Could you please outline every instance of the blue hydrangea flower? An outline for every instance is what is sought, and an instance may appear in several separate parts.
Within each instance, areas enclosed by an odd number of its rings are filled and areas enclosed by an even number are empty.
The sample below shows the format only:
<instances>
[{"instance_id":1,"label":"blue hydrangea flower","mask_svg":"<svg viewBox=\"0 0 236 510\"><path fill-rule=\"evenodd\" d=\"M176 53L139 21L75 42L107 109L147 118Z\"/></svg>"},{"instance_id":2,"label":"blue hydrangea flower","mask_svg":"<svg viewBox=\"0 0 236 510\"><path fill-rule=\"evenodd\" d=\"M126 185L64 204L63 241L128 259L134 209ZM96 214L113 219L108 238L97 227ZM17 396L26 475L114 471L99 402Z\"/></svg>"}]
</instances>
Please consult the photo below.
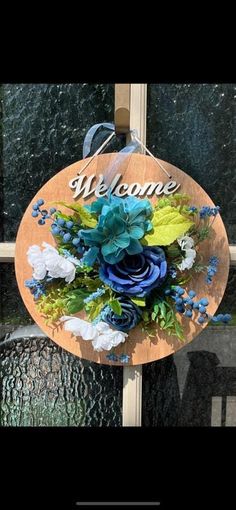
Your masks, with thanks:
<instances>
[{"instance_id":1,"label":"blue hydrangea flower","mask_svg":"<svg viewBox=\"0 0 236 510\"><path fill-rule=\"evenodd\" d=\"M99 248L99 252L104 260L110 264L115 264L122 260L126 254L131 255L135 255L142 252L143 248L139 240L144 236L146 232L152 229L151 221L148 219L152 213L152 207L148 199L140 200L133 196L129 196L126 198L122 198L111 195L107 198L100 198L90 206L91 212L100 214L96 228L80 231L81 238L83 239L85 245Z\"/></svg>"},{"instance_id":2,"label":"blue hydrangea flower","mask_svg":"<svg viewBox=\"0 0 236 510\"><path fill-rule=\"evenodd\" d=\"M119 296L118 299L120 303L122 309L122 313L119 317L108 305L102 310L101 315L102 320L106 322L117 330L125 332L129 330L134 328L140 321L142 317L140 309L128 298L123 297Z\"/></svg>"},{"instance_id":3,"label":"blue hydrangea flower","mask_svg":"<svg viewBox=\"0 0 236 510\"><path fill-rule=\"evenodd\" d=\"M103 263L100 268L99 275L100 279L115 291L127 295L142 297L148 294L152 289L161 285L166 277L167 269L167 263L165 259L165 254L162 248L158 247L144 247L143 252L134 256L126 255L121 261L116 264L112 264Z\"/></svg>"}]
</instances>

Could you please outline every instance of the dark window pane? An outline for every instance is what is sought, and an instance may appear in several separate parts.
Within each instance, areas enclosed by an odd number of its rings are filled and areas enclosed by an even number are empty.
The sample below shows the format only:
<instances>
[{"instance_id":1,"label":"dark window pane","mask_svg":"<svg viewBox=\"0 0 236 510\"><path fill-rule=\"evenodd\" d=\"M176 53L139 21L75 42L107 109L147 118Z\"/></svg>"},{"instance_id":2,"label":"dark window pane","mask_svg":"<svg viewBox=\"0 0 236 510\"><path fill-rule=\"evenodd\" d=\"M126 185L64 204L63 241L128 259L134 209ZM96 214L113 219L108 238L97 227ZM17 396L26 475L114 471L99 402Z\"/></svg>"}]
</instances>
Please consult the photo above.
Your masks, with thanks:
<instances>
[{"instance_id":1,"label":"dark window pane","mask_svg":"<svg viewBox=\"0 0 236 510\"><path fill-rule=\"evenodd\" d=\"M235 168L236 164L236 84L150 84L148 90L148 101L147 146L155 155L175 165L193 177L206 191L216 204L220 205L222 209L222 217L225 222L230 242L236 244L236 200L235 196L236 178Z\"/></svg>"},{"instance_id":2,"label":"dark window pane","mask_svg":"<svg viewBox=\"0 0 236 510\"><path fill-rule=\"evenodd\" d=\"M114 85L105 84L11 84L1 86L2 103L3 165L3 181L4 199L2 204L4 215L4 241L14 241L19 223L28 204L40 187L61 169L82 158L82 148L85 135L88 129L95 123L112 121L114 116ZM113 151L111 145L108 150Z\"/></svg>"}]
</instances>

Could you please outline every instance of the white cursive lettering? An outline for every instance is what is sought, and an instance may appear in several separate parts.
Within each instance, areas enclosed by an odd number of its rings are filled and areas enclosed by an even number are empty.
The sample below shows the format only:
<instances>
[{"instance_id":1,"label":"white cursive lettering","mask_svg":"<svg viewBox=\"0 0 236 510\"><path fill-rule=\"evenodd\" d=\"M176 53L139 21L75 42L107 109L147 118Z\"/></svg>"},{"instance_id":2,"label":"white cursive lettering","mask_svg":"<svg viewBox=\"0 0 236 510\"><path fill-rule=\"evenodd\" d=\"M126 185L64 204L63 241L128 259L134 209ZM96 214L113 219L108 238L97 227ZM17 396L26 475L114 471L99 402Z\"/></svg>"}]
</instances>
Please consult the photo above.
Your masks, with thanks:
<instances>
[{"instance_id":1,"label":"white cursive lettering","mask_svg":"<svg viewBox=\"0 0 236 510\"><path fill-rule=\"evenodd\" d=\"M95 174L88 177L85 175L79 175L69 181L69 187L73 190L75 190L73 198L77 198L80 196L85 199L94 193L96 197L102 197L108 194L108 192L121 197L127 195L139 196L141 197L146 195L150 196L155 192L156 195L169 195L175 192L180 186L176 181L172 180L166 183L160 182L148 182L142 185L137 182L129 184L125 183L118 184L123 174L117 174L111 183L108 188L104 181L104 176L100 173L96 186L94 182L96 178Z\"/></svg>"}]
</instances>

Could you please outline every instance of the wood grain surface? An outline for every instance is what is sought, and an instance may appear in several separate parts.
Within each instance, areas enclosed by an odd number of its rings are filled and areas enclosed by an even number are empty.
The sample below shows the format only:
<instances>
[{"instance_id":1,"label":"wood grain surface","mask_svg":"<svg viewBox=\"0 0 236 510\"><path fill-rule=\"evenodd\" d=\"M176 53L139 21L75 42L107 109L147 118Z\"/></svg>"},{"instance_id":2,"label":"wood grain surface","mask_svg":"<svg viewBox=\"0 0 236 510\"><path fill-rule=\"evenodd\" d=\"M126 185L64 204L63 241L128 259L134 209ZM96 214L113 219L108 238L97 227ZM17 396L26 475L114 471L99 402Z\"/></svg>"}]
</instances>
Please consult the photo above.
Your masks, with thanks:
<instances>
[{"instance_id":1,"label":"wood grain surface","mask_svg":"<svg viewBox=\"0 0 236 510\"><path fill-rule=\"evenodd\" d=\"M49 202L56 201L62 201L73 202L73 191L69 187L69 182L85 164L84 159L67 167L52 178L39 190L28 207L24 215L19 228L16 243L15 265L17 282L24 303L34 320L47 335L61 347L79 357L99 363L119 365L106 359L107 351L100 353L94 351L91 343L64 331L62 324L46 326L44 317L37 311L33 297L29 289L24 286L24 281L32 277L32 269L27 260L26 252L32 244L42 245L43 240L55 246L54 240L49 230L50 221L43 226L38 225L37 220L31 216L32 204L40 198L44 199L46 209L50 207ZM157 328L155 337L149 337L137 327L130 331L127 341L116 349L117 354L128 354L130 358L129 365L134 365L146 363L163 358L175 352L192 340L199 334L206 325L201 326L180 314L179 316L184 328L185 342L181 342L175 337L168 335ZM218 272L211 285L205 284L205 274L201 273L195 275L194 279L187 289L193 288L197 293L198 298L207 297L209 301L208 312L214 315L223 297L227 283L229 267L229 252L228 241L224 225L219 214L213 224L213 237L201 244L201 252L203 256L203 263L207 263L210 256L215 255L219 257L220 261ZM129 183L138 182L142 184L152 181L165 183L169 182L168 178L155 162L148 156L137 154L132 154L123 159L119 172L122 176L122 182ZM198 206L214 206L213 202L202 188L190 176L171 164L160 160L173 179L182 185L177 191L187 193L193 197L192 204ZM94 173L98 176L105 173L107 168L117 154L98 155L88 167L85 172L88 176ZM81 197L76 201L88 204L96 198L92 195L84 201ZM157 197L154 193L153 197L148 197L152 203L156 203ZM86 318L84 312L79 312L78 317ZM65 214L70 212L64 208Z\"/></svg>"}]
</instances>

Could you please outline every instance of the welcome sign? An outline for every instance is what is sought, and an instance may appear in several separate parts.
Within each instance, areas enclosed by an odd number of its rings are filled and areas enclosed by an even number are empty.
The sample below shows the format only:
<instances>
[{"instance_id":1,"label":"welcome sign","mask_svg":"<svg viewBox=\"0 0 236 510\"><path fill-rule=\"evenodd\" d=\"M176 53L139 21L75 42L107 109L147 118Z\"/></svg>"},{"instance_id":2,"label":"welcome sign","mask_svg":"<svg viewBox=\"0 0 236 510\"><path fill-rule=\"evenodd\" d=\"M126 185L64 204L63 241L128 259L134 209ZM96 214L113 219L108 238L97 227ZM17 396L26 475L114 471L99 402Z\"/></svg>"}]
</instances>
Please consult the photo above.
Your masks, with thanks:
<instances>
[{"instance_id":1,"label":"welcome sign","mask_svg":"<svg viewBox=\"0 0 236 510\"><path fill-rule=\"evenodd\" d=\"M151 181L141 185L138 181L130 184L121 182L122 178L122 174L118 173L114 178L108 188L105 183L103 174L99 174L98 179L95 173L89 176L81 175L83 170L81 170L76 177L69 181L69 186L74 192L73 198L75 199L81 197L85 199L93 194L97 197L102 197L108 194L108 192L120 197L123 197L127 195L140 196L140 197L147 196L151 196L155 193L157 195L169 195L174 193L181 187L175 180L171 180L166 183L159 181L157 182Z\"/></svg>"},{"instance_id":2,"label":"welcome sign","mask_svg":"<svg viewBox=\"0 0 236 510\"><path fill-rule=\"evenodd\" d=\"M185 342L156 325L151 336L139 324L129 330L127 341L120 343L116 348L116 352L108 359L106 350L97 351L90 340L85 340L80 336L75 336L59 322L46 322L44 311L40 309L37 301L24 283L32 279L32 268L27 259L29 248L40 251L46 250L43 256L49 265L54 261L53 272L55 279L60 269L60 281L65 282L62 276L71 279L70 267L74 271L73 261L77 264L76 257L70 261L63 259L62 253L57 253L57 235L62 233L66 250L72 241L75 256L79 241L74 234L71 218L76 210L78 215L82 208L86 227L84 235L88 237L95 227L94 221L83 207L110 194L132 203L136 201L128 200L132 195L144 205L144 216L148 201L155 207L160 196L167 199L174 197L175 192L189 195L191 199L191 206L198 208L204 205L214 208L213 202L197 182L181 170L167 162L160 161L171 177L166 176L151 157L139 154L133 154L122 161L111 176L109 169L113 168L118 154L106 154L97 156L91 161L87 159L75 162L54 175L34 196L23 217L17 234L15 262L17 282L25 305L34 320L45 333L50 338L60 346L75 355L88 360L104 364L123 364L127 359L129 365L137 365L157 360L174 353L193 339L206 326L207 320L202 324L190 320L184 314L180 314L179 321L182 328ZM221 256L216 280L217 292L212 296L212 287L206 283L203 274L196 272L191 282L186 284L186 291L194 289L196 295L209 301L207 312L213 316L223 296L227 281L229 260L227 235L221 218L218 214L212 225L212 237L205 240L202 255L202 262L206 267L211 254ZM119 219L113 220L113 201L106 210L107 232L96 231L94 239L99 240L104 234L104 248L115 242L113 238L118 236L118 248L122 250L130 230L119 232L120 225ZM145 238L155 252L155 245L162 246L167 223L171 220L171 214L162 219L165 209L156 210L152 221L156 230L145 232ZM82 277L79 266L76 270L78 286L77 290L70 289L73 295L69 301L71 307L78 306L81 290L85 281L91 286L91 293L96 291L96 278L89 273ZM35 203L42 203L43 198L42 214L48 212L50 217L52 205L58 207L62 215L58 228L50 218L44 219ZM175 235L176 229L180 228L179 211L175 211L176 216L169 231L169 236ZM82 308L78 313L70 310L69 315L76 313L76 320L89 321L85 312ZM159 276L145 273L145 285L153 277L152 285L157 283ZM143 269L150 272L155 265L151 259L145 259L148 266ZM115 276L124 279L124 271L131 270L126 263L125 268L121 267L121 272ZM132 321L138 317L127 307L127 316ZM165 272L164 262L158 259L162 265L160 269L161 279ZM142 296L134 306L139 306L142 313ZM134 225L135 235L140 232L140 225ZM95 294L97 301L102 300L106 294L99 296ZM110 279L111 272L99 276ZM103 332L93 341L102 340ZM136 211L132 211L132 218L136 221ZM63 287L56 286L55 291L60 292ZM62 294L57 302L61 303L64 299ZM37 297L40 290L39 286L35 289ZM54 305L53 296L48 308ZM51 234L56 227L56 238ZM84 293L83 298L86 302L88 296ZM40 271L44 270L44 262L40 267ZM42 255L33 252L33 257ZM139 239L130 243L136 245ZM117 302L112 304L117 308ZM61 315L66 315L62 309Z\"/></svg>"}]
</instances>

